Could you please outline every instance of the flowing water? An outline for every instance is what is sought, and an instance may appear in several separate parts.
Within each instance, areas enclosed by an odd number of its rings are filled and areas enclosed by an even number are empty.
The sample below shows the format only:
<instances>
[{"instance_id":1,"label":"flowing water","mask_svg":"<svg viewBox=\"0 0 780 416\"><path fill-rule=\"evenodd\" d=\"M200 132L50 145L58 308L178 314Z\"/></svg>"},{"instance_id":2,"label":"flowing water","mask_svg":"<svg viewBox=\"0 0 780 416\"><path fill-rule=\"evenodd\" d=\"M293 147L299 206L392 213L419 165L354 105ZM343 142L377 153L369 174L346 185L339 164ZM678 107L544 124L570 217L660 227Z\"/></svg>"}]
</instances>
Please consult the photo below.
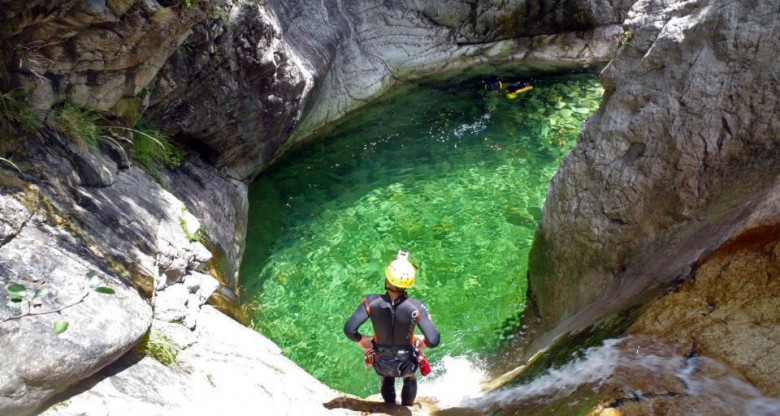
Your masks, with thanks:
<instances>
[{"instance_id":1,"label":"flowing water","mask_svg":"<svg viewBox=\"0 0 780 416\"><path fill-rule=\"evenodd\" d=\"M673 348L655 339L645 336L630 336L625 338L606 340L601 346L590 348L563 366L551 369L530 381L522 384L503 388L484 394L475 379L485 378L484 373L465 363L443 361L445 367L440 371L444 376L422 385L421 390L432 393L431 399L447 410L440 412L440 416L483 415L565 415L570 416L590 414L591 410L600 403L605 407L617 407L627 414L653 415L658 414L700 416L730 416L735 415L772 416L780 414L780 400L764 396L759 390L726 367L712 359L694 354L682 355ZM471 380L469 389L454 390L461 398L453 396L449 389L457 389L453 381L457 377Z\"/></svg>"},{"instance_id":2,"label":"flowing water","mask_svg":"<svg viewBox=\"0 0 780 416\"><path fill-rule=\"evenodd\" d=\"M257 178L250 188L250 213L247 242L241 274L242 297L255 328L275 341L285 354L322 381L339 390L362 396L378 393L375 373L363 369L361 350L342 334L343 324L366 294L383 291L383 268L401 246L408 249L421 272L410 295L425 301L442 335L441 347L428 351L432 362L479 362L480 357L489 356L514 333L524 306L527 257L550 178L574 143L582 122L597 108L603 91L592 74L533 79L534 89L511 101L501 94L482 91L479 78L455 82L408 85L359 112ZM368 322L360 329L363 334L373 333Z\"/></svg>"}]
</instances>

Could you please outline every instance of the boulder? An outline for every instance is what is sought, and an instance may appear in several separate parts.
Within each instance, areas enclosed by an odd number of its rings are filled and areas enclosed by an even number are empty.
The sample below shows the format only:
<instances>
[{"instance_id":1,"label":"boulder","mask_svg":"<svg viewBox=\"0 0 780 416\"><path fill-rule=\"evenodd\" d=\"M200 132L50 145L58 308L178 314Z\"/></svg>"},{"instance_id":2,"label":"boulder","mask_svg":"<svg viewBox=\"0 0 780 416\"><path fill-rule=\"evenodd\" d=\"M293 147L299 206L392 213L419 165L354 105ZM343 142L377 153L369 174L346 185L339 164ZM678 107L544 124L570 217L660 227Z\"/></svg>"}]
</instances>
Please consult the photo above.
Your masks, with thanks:
<instances>
[{"instance_id":1,"label":"boulder","mask_svg":"<svg viewBox=\"0 0 780 416\"><path fill-rule=\"evenodd\" d=\"M131 353L59 397L62 401L40 413L46 416L105 415L145 415L149 416L179 414L245 414L255 411L271 415L359 415L359 412L340 409L328 410L322 405L341 395L315 379L283 355L277 346L258 333L237 323L209 306L205 306L197 315L198 325L187 345L178 344L171 347L177 350L176 361L171 367L165 366L152 357ZM174 331L170 326L158 326L160 330L170 333ZM181 338L171 334L170 340Z\"/></svg>"},{"instance_id":2,"label":"boulder","mask_svg":"<svg viewBox=\"0 0 780 416\"><path fill-rule=\"evenodd\" d=\"M690 280L646 308L629 330L631 334L651 335L675 345L682 345L679 355L686 355L693 348L698 354L713 358L735 370L746 380L760 389L765 396L780 398L780 360L780 333L776 324L780 319L780 231L780 223L754 228L732 239L702 260Z\"/></svg>"},{"instance_id":3,"label":"boulder","mask_svg":"<svg viewBox=\"0 0 780 416\"><path fill-rule=\"evenodd\" d=\"M151 309L128 282L109 270L102 270L84 254L84 249L72 235L57 227L46 224L40 216L35 216L23 226L21 230L0 248L0 282L3 288L0 298L0 348L4 362L0 375L0 413L7 415L28 415L56 393L90 375L119 358L138 341L150 325ZM21 284L27 288L28 293L16 307L12 307L6 288L13 284ZM91 273L97 278L93 285L110 288L114 294L98 293L91 287L87 276ZM59 334L54 330L58 322L68 322L67 330Z\"/></svg>"},{"instance_id":4,"label":"boulder","mask_svg":"<svg viewBox=\"0 0 780 416\"><path fill-rule=\"evenodd\" d=\"M1 176L5 185L0 195L0 279L0 355L7 357L0 376L0 414L28 415L57 394L116 360L139 342L151 325L153 308L159 319L183 322L189 329L198 327L197 316L201 307L219 285L214 278L202 272L212 255L192 233L201 228L201 222L186 206L137 166L121 170L108 159L113 180L96 187L83 179L95 170L77 168L80 164L103 165L102 159L83 156L89 149L75 149L48 133L32 136L17 144L17 150L28 157L16 163L23 174L16 171ZM20 294L19 287L23 285L27 292Z\"/></svg>"}]
</instances>

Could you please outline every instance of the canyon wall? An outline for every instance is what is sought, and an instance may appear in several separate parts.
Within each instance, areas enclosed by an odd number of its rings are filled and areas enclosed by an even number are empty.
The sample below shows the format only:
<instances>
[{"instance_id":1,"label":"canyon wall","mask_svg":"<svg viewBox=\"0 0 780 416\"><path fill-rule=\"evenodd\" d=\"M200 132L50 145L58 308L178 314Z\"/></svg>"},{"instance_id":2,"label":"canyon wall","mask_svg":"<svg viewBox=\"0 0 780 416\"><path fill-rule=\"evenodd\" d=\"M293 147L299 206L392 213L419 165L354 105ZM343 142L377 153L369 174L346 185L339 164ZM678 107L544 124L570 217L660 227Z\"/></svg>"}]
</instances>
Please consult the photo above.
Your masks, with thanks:
<instances>
[{"instance_id":1,"label":"canyon wall","mask_svg":"<svg viewBox=\"0 0 780 416\"><path fill-rule=\"evenodd\" d=\"M208 408L211 401L237 404L250 402L259 408L313 412L335 393L292 365L263 338L203 305L216 291L233 298L244 242L247 208L247 181L291 145L292 130L299 129L296 141L390 87L394 81L481 64L507 65L527 70L577 70L605 64L612 56L623 30L617 25L625 14L626 2L576 1L531 5L521 2L475 7L463 2L364 2L359 6L344 2L169 1L137 0L26 2L0 0L3 112L0 146L0 280L5 288L23 284L0 294L0 354L9 359L0 372L0 413L12 415L35 413L53 404L48 414L79 414L99 402L107 413L133 410L152 414ZM164 131L188 152L177 169L134 164L131 146L120 146L137 137L140 120ZM63 107L94 118L98 141L92 148L53 128ZM163 368L148 351L175 353L182 368ZM248 360L245 351L256 351Z\"/></svg>"},{"instance_id":2,"label":"canyon wall","mask_svg":"<svg viewBox=\"0 0 780 416\"><path fill-rule=\"evenodd\" d=\"M563 333L579 329L617 311L646 301L695 276L707 258L735 239L748 246L757 241L763 242L753 249L776 268L772 243L779 240L780 206L780 141L778 69L778 38L773 31L780 15L780 2L700 0L678 1L640 0L633 6L625 25L631 36L625 39L617 55L600 76L606 92L600 110L585 123L578 142L552 180L539 231L532 250L529 277L529 320L539 335L531 351ZM730 326L733 339L759 337L767 331L769 344L780 342L778 332L766 329L777 319L770 314L748 324ZM747 310L760 306L738 301L746 294L720 292L711 305L739 304ZM756 278L767 285L769 304L778 303L773 272ZM723 273L721 285L737 285L738 274ZM683 328L668 319L666 333ZM768 385L762 369L751 377ZM769 392L776 393L779 381L775 378ZM698 294L698 302L711 295ZM713 351L718 348L711 343L706 349Z\"/></svg>"}]
</instances>

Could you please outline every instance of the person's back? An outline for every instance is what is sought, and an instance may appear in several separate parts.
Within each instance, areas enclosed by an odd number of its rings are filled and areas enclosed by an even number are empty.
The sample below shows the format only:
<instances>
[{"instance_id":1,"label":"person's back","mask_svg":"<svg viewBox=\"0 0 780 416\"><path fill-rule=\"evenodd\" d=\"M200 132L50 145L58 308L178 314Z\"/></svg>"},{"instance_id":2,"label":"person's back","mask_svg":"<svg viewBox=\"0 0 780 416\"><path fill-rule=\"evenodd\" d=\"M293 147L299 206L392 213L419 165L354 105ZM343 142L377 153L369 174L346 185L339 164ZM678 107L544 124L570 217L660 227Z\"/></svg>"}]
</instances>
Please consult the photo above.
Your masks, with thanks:
<instances>
[{"instance_id":1,"label":"person's back","mask_svg":"<svg viewBox=\"0 0 780 416\"><path fill-rule=\"evenodd\" d=\"M433 347L439 344L439 334L432 322L426 306L419 300L403 296L393 301L389 294L373 294L366 297L364 301L367 314L371 320L374 331L374 341L377 345L386 346L407 346L413 344L415 327L419 325L425 336L428 347Z\"/></svg>"},{"instance_id":2,"label":"person's back","mask_svg":"<svg viewBox=\"0 0 780 416\"><path fill-rule=\"evenodd\" d=\"M395 403L395 390L394 383L395 377L403 377L404 383L402 394L402 405L412 405L416 396L416 372L418 365L416 350L437 346L440 341L440 336L431 319L427 307L419 300L406 297L406 290L415 283L416 268L407 260L408 252L400 250L397 257L386 269L386 294L373 294L366 297L345 324L344 331L349 338L360 343L363 350L372 350L374 355L373 367L382 378L381 393L386 403ZM370 318L374 329L373 339L359 333L357 328ZM415 327L420 327L425 339L415 339Z\"/></svg>"}]
</instances>

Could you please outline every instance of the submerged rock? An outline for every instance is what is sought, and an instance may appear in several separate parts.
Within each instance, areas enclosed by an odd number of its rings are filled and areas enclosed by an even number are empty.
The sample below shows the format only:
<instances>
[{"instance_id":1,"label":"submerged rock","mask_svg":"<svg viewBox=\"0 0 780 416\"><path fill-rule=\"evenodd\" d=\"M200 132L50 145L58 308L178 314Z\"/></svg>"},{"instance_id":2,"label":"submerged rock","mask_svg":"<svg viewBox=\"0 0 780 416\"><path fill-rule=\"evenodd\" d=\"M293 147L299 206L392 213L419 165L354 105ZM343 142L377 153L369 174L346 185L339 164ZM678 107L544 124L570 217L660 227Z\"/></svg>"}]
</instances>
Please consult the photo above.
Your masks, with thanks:
<instances>
[{"instance_id":1,"label":"submerged rock","mask_svg":"<svg viewBox=\"0 0 780 416\"><path fill-rule=\"evenodd\" d=\"M537 226L537 222L530 213L526 209L514 207L509 207L504 210L503 214L507 221L512 224L530 229L535 230Z\"/></svg>"}]
</instances>

